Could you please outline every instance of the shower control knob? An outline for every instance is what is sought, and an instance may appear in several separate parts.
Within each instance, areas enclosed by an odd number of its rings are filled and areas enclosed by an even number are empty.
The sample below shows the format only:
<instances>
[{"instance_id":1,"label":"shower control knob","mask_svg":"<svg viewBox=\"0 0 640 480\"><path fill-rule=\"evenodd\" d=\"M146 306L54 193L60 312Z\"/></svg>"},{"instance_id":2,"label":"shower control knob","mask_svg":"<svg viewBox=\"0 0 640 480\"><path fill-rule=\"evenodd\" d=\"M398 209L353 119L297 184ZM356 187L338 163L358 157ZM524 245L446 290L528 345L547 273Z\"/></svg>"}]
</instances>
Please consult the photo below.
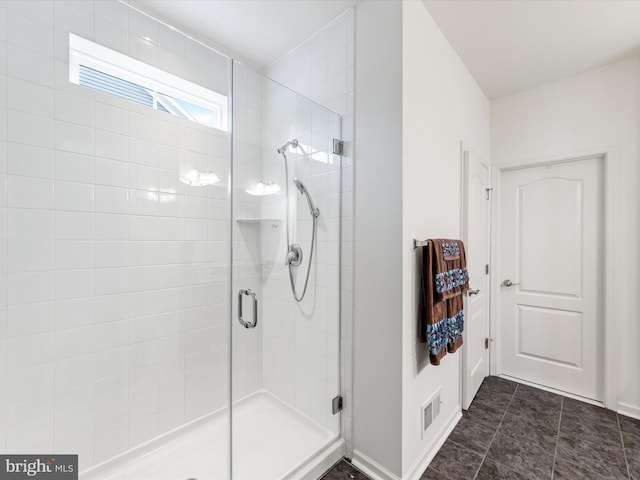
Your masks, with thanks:
<instances>
[{"instance_id":1,"label":"shower control knob","mask_svg":"<svg viewBox=\"0 0 640 480\"><path fill-rule=\"evenodd\" d=\"M303 257L303 252L301 246L295 243L290 245L288 253L286 257L285 265L298 266L301 264Z\"/></svg>"}]
</instances>

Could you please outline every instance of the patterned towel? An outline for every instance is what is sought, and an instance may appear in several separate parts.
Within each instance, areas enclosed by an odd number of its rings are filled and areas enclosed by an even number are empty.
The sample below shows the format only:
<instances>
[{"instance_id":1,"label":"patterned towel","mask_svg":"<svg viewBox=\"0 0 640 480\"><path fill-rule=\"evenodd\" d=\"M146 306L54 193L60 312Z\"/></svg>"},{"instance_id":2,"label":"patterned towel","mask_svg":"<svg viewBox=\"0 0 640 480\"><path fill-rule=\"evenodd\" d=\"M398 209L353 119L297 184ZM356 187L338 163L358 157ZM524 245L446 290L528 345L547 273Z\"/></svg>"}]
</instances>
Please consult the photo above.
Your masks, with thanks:
<instances>
[{"instance_id":1,"label":"patterned towel","mask_svg":"<svg viewBox=\"0 0 640 480\"><path fill-rule=\"evenodd\" d=\"M468 274L466 268L466 260L463 242L456 240L436 239L428 241L426 246L422 250L422 260L418 326L418 337L421 342L427 344L431 364L438 365L447 352L454 353L463 343L462 335L464 324L463 300L462 293L468 289Z\"/></svg>"},{"instance_id":2,"label":"patterned towel","mask_svg":"<svg viewBox=\"0 0 640 480\"><path fill-rule=\"evenodd\" d=\"M433 239L434 267L433 273L435 276L435 287L439 298L444 299L452 298L461 294L469 289L469 281L468 272L466 268L466 256L463 242L459 240L439 239ZM457 246L454 250L453 245Z\"/></svg>"}]
</instances>

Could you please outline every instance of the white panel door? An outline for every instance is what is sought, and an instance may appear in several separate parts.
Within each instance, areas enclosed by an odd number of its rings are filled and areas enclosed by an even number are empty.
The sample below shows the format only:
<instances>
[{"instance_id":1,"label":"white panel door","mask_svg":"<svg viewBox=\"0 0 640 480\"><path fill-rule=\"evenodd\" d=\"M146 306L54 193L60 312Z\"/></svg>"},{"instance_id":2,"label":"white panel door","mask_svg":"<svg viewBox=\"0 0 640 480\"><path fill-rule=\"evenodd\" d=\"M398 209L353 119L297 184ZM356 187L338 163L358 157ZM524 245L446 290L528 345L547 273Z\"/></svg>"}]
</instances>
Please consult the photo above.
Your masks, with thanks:
<instances>
[{"instance_id":1,"label":"white panel door","mask_svg":"<svg viewBox=\"0 0 640 480\"><path fill-rule=\"evenodd\" d=\"M463 153L464 169L464 206L463 237L470 280L470 288L465 299L465 324L463 350L463 408L467 410L489 370L489 356L485 341L489 336L489 277L486 270L489 260L489 214L490 210L489 191L489 165L472 151L464 149Z\"/></svg>"},{"instance_id":2,"label":"white panel door","mask_svg":"<svg viewBox=\"0 0 640 480\"><path fill-rule=\"evenodd\" d=\"M501 176L499 215L500 311L500 342L501 370L503 374L598 401L603 400L603 323L602 319L603 293L603 159L599 157L582 160L506 171Z\"/></svg>"}]
</instances>

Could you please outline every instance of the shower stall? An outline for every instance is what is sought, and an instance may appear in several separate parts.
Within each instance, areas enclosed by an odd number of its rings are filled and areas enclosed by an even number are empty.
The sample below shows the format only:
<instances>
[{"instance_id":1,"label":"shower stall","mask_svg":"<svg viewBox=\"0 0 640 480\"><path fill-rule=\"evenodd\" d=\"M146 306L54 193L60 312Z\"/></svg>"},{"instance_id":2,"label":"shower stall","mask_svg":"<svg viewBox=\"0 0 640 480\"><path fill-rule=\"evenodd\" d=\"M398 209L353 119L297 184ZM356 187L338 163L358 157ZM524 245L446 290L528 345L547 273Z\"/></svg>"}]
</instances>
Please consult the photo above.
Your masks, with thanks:
<instances>
[{"instance_id":1,"label":"shower stall","mask_svg":"<svg viewBox=\"0 0 640 480\"><path fill-rule=\"evenodd\" d=\"M0 455L78 455L81 480L139 479L260 480L315 478L343 454L340 433L340 307L341 120L340 116L137 10L116 0L20 2L0 0L0 63L0 293Z\"/></svg>"}]
</instances>

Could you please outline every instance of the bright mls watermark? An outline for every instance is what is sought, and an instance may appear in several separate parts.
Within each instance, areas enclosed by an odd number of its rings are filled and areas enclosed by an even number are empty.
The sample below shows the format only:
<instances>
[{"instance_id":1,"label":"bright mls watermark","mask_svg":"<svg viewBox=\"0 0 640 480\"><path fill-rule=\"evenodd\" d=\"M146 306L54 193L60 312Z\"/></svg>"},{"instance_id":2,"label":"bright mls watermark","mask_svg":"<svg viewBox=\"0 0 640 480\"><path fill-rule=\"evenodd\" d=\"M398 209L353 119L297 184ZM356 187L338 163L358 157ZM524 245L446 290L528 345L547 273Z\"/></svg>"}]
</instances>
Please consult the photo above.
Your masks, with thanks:
<instances>
[{"instance_id":1,"label":"bright mls watermark","mask_svg":"<svg viewBox=\"0 0 640 480\"><path fill-rule=\"evenodd\" d=\"M0 480L28 480L32 479L61 480L78 480L78 455L0 455Z\"/></svg>"}]
</instances>

